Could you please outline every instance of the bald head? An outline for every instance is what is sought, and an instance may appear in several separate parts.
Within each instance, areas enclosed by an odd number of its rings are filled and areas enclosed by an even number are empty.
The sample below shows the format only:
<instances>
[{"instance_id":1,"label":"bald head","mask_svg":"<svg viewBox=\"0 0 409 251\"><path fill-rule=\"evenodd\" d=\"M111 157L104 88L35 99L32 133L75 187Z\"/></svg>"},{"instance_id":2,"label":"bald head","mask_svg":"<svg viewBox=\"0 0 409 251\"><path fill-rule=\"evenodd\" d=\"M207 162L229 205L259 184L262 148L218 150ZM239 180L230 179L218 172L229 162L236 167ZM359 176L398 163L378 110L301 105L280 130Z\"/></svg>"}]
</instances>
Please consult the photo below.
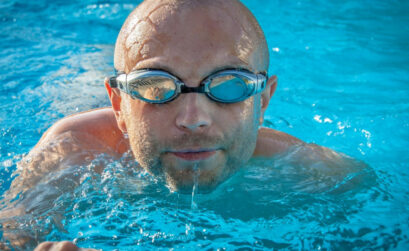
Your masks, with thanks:
<instances>
[{"instance_id":1,"label":"bald head","mask_svg":"<svg viewBox=\"0 0 409 251\"><path fill-rule=\"evenodd\" d=\"M263 33L257 21L248 9L237 0L145 0L128 17L121 30L116 43L114 60L116 69L122 71L129 72L138 67L138 63L149 58L165 56L171 53L178 53L180 57L172 57L176 61L168 63L181 64L192 64L204 60L219 60L211 53L216 53L219 58L229 55L236 55L237 61L230 64L246 65L250 62L257 71L267 70L269 61L267 44Z\"/></svg>"}]
</instances>

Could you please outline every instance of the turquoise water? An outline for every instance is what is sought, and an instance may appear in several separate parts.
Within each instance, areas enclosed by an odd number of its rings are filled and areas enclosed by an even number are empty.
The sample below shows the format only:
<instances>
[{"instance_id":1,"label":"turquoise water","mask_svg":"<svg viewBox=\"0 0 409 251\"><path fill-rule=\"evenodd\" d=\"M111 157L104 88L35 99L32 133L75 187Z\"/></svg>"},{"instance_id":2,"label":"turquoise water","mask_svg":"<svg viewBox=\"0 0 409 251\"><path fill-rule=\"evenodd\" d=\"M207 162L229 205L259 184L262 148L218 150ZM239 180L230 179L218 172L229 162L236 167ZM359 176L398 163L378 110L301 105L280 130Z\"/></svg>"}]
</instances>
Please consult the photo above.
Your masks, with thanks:
<instances>
[{"instance_id":1,"label":"turquoise water","mask_svg":"<svg viewBox=\"0 0 409 251\"><path fill-rule=\"evenodd\" d=\"M270 74L278 75L279 85L266 115L265 126L284 131L302 139L332 148L367 164L370 169L359 163L355 166L332 169L319 163L303 166L294 165L292 158L302 149L293 149L273 160L256 160L210 195L181 195L169 192L163 182L119 162L111 162L103 156L95 162L104 162L108 166L102 174L92 172L95 164L71 168L49 179L22 198L54 198L48 207L33 200L27 202L33 216L17 219L21 224L19 228L42 240L70 239L81 246L114 250L187 248L220 249L325 249L329 250L352 249L378 249L407 250L409 246L408 230L409 170L409 37L409 2L403 0L379 1L283 1L249 0L243 2L253 11L266 33L271 55ZM0 2L0 49L1 82L0 89L0 111L1 135L0 154L1 194L8 189L17 163L36 143L47 128L60 118L76 112L109 105L103 86L104 76L112 74L114 42L123 21L138 2L112 1L12 1ZM62 184L72 188L62 193L58 188Z\"/></svg>"}]
</instances>

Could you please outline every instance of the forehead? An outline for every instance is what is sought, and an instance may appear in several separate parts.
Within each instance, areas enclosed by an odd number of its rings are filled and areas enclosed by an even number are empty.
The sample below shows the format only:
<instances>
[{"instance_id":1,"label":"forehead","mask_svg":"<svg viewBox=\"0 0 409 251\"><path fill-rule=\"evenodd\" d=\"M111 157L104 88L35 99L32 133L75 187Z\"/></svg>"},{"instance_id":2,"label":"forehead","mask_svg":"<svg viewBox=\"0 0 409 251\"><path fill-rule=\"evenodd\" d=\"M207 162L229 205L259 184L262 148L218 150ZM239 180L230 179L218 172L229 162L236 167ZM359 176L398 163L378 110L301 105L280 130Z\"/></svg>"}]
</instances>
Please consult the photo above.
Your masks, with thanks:
<instances>
[{"instance_id":1,"label":"forehead","mask_svg":"<svg viewBox=\"0 0 409 251\"><path fill-rule=\"evenodd\" d=\"M124 29L122 45L124 52L121 58L117 58L119 53L115 53L115 64L127 72L139 68L155 67L155 65L162 65L168 68L177 68L181 71L189 69L199 74L211 71L224 66L234 66L250 68L252 70L265 70L265 57L260 37L253 24L247 20L246 13L234 12L230 9L226 10L225 6L207 5L203 4L187 8L176 8L166 4L150 10L148 15L140 9L131 20L132 25L128 24L129 28Z\"/></svg>"}]
</instances>

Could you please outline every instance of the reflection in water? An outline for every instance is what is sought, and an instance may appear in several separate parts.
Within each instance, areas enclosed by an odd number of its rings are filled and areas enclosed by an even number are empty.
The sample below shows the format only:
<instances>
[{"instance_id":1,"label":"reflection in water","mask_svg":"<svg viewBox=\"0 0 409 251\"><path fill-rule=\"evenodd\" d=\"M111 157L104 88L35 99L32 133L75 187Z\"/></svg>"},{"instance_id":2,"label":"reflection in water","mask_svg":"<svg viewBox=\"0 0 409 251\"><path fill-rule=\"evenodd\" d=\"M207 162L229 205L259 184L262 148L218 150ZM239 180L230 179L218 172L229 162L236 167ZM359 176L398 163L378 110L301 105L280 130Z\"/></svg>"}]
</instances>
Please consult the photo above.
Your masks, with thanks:
<instances>
[{"instance_id":1,"label":"reflection in water","mask_svg":"<svg viewBox=\"0 0 409 251\"><path fill-rule=\"evenodd\" d=\"M169 191L162 180L154 178L139 168L127 155L121 161L114 161L102 155L87 166L73 166L47 177L34 188L20 195L14 201L14 206L25 205L27 216L16 216L10 226L10 220L2 220L4 233L16 232L28 235L38 240L74 240L79 246L111 249L115 247L130 248L138 245L145 248L171 247L234 248L246 247L257 248L316 248L327 245L334 247L345 248L362 237L362 231L375 234L380 238L389 230L378 231L379 226L369 221L363 229L353 224L362 220L364 209L372 206L381 200L375 177L371 169L363 164L345 158L349 165L340 166L318 163L301 166L295 164L295 160L307 151L299 147L274 159L256 159L229 180L221 185L212 193L203 195L197 193L194 185L191 196ZM360 247L370 247L373 243L363 240ZM102 172L97 168L104 162L106 166ZM9 229L4 228L5 223L9 222Z\"/></svg>"}]
</instances>

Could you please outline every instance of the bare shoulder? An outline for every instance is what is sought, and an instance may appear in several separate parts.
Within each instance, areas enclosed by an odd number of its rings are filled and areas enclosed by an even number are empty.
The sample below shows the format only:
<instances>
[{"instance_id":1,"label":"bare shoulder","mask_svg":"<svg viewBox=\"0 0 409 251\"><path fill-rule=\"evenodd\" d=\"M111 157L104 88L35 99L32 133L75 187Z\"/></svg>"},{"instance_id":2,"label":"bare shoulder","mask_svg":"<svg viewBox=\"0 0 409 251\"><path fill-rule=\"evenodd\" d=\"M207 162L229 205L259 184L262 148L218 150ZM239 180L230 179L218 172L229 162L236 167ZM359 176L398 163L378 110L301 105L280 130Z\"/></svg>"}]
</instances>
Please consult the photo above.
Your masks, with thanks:
<instances>
[{"instance_id":1,"label":"bare shoulder","mask_svg":"<svg viewBox=\"0 0 409 251\"><path fill-rule=\"evenodd\" d=\"M253 157L269 157L282 152L286 151L290 147L295 145L299 145L306 144L302 140L283 132L278 131L273 129L263 127L259 129L256 148Z\"/></svg>"},{"instance_id":2,"label":"bare shoulder","mask_svg":"<svg viewBox=\"0 0 409 251\"><path fill-rule=\"evenodd\" d=\"M327 147L318 145L313 143L307 143L295 137L283 132L267 128L261 128L259 131L256 148L253 157L271 157L277 154L284 153L292 150L291 162L306 166L311 166L318 162L330 168L327 170L343 170L344 172L348 172L348 170L355 170L361 168L366 165L345 154L333 150Z\"/></svg>"},{"instance_id":3,"label":"bare shoulder","mask_svg":"<svg viewBox=\"0 0 409 251\"><path fill-rule=\"evenodd\" d=\"M82 165L90 162L97 156L101 154L106 154L116 158L120 157L129 147L128 140L124 138L120 130L118 129L114 115L110 108L103 108L73 115L62 119L48 129L37 144L18 164L17 172L19 174L12 183L9 194L13 195L17 192L24 191L36 184L46 176L54 171L61 170L71 166Z\"/></svg>"},{"instance_id":4,"label":"bare shoulder","mask_svg":"<svg viewBox=\"0 0 409 251\"><path fill-rule=\"evenodd\" d=\"M38 143L35 148L41 147L64 135L70 134L71 136L76 137L76 141L79 145L83 145L85 147L99 149L105 147L112 149L116 153L121 154L126 151L128 147L122 133L117 126L116 120L111 108L102 108L79 113L64 118L55 123L55 124L46 131Z\"/></svg>"},{"instance_id":5,"label":"bare shoulder","mask_svg":"<svg viewBox=\"0 0 409 251\"><path fill-rule=\"evenodd\" d=\"M20 194L32 191L35 186L40 183L50 184L49 180L56 180L68 178L70 180L75 180L75 173L70 171L74 170L79 165L87 164L92 161L103 152L115 158L120 156L123 152L127 151L128 143L117 126L116 120L111 108L103 108L84 112L66 117L58 121L45 132L40 140L37 144L17 165L16 176L9 189L4 195L5 200L12 201ZM29 196L15 204L10 203L11 206L2 209L0 213L0 219L11 219L4 222L10 226L18 229L17 223L11 218L17 216L27 214L27 205L33 202L34 196ZM31 240L17 234L18 232L9 231L4 233L3 236L16 246L22 245ZM100 166L96 163L93 170L98 172L104 168L104 164ZM74 168L60 176L62 174L57 172L68 168ZM47 200L52 201L53 192L47 193ZM60 187L57 181L57 188L63 190L70 187Z\"/></svg>"}]
</instances>

